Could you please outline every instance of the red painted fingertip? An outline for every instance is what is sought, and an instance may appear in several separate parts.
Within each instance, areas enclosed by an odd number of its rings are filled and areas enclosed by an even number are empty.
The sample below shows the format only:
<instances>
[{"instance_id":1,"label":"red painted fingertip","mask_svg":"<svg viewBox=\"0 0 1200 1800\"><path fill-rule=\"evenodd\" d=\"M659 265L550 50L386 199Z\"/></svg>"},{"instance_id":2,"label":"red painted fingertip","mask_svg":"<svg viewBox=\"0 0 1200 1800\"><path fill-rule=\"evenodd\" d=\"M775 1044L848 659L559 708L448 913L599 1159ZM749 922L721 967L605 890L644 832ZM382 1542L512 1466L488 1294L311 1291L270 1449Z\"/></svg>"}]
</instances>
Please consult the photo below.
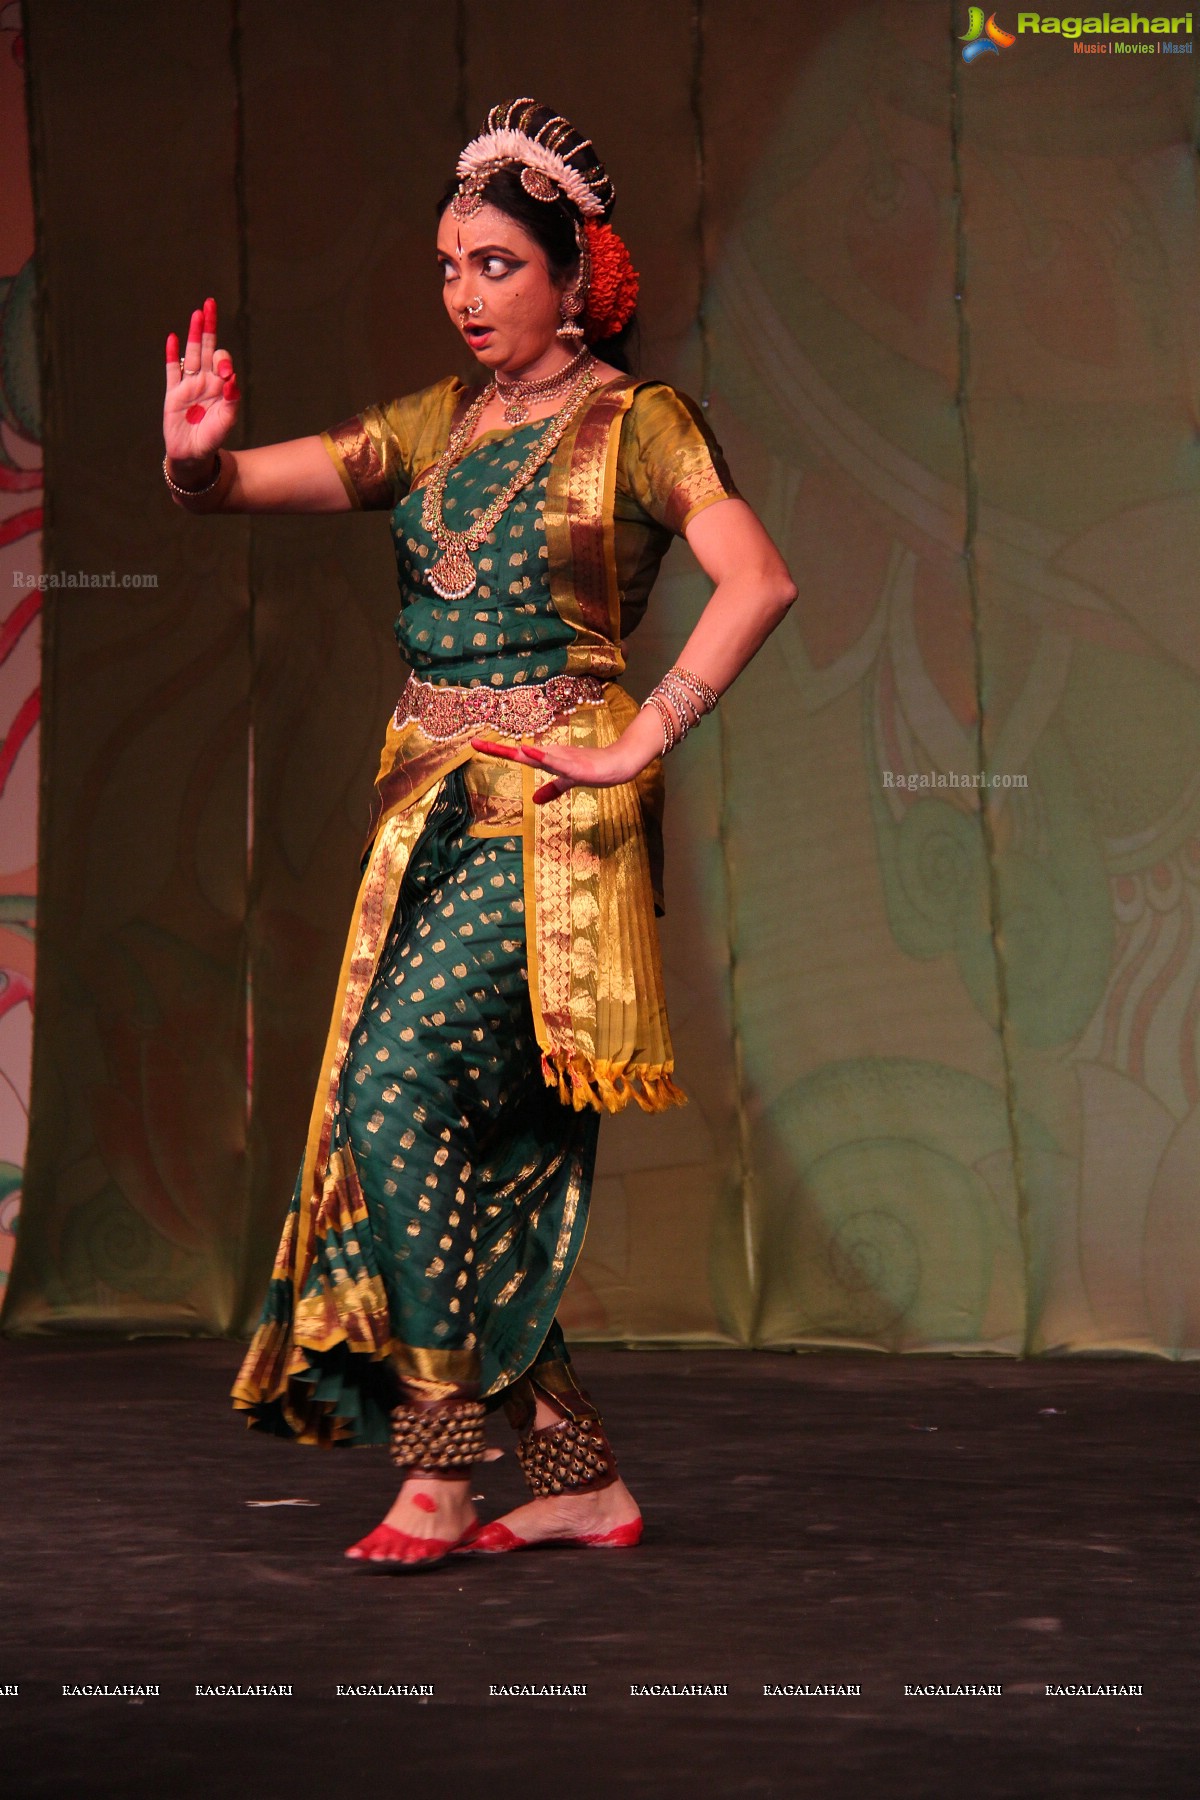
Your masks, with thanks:
<instances>
[{"instance_id":1,"label":"red painted fingertip","mask_svg":"<svg viewBox=\"0 0 1200 1800\"><path fill-rule=\"evenodd\" d=\"M223 379L229 379L233 374L233 364L226 358L222 364L216 367L216 373Z\"/></svg>"},{"instance_id":2,"label":"red painted fingertip","mask_svg":"<svg viewBox=\"0 0 1200 1800\"><path fill-rule=\"evenodd\" d=\"M165 355L167 361L179 361L179 342L177 334L172 331L167 334Z\"/></svg>"},{"instance_id":3,"label":"red painted fingertip","mask_svg":"<svg viewBox=\"0 0 1200 1800\"><path fill-rule=\"evenodd\" d=\"M473 737L470 741L473 748L477 749L486 754L502 756L511 756L511 750L507 747L496 744L489 740Z\"/></svg>"},{"instance_id":4,"label":"red painted fingertip","mask_svg":"<svg viewBox=\"0 0 1200 1800\"><path fill-rule=\"evenodd\" d=\"M203 314L205 329L210 330L215 329L216 317L216 303L214 297L207 297L204 303Z\"/></svg>"},{"instance_id":5,"label":"red painted fingertip","mask_svg":"<svg viewBox=\"0 0 1200 1800\"><path fill-rule=\"evenodd\" d=\"M540 804L557 796L558 790L554 783L549 783L536 790L532 796L534 803Z\"/></svg>"},{"instance_id":6,"label":"red painted fingertip","mask_svg":"<svg viewBox=\"0 0 1200 1800\"><path fill-rule=\"evenodd\" d=\"M237 383L236 378L231 378L225 385L223 392L224 398L231 403L235 403L239 401L241 397L241 393Z\"/></svg>"},{"instance_id":7,"label":"red painted fingertip","mask_svg":"<svg viewBox=\"0 0 1200 1800\"><path fill-rule=\"evenodd\" d=\"M538 763L543 765L546 761L546 755L541 749L532 745L524 744L520 746L524 753Z\"/></svg>"}]
</instances>

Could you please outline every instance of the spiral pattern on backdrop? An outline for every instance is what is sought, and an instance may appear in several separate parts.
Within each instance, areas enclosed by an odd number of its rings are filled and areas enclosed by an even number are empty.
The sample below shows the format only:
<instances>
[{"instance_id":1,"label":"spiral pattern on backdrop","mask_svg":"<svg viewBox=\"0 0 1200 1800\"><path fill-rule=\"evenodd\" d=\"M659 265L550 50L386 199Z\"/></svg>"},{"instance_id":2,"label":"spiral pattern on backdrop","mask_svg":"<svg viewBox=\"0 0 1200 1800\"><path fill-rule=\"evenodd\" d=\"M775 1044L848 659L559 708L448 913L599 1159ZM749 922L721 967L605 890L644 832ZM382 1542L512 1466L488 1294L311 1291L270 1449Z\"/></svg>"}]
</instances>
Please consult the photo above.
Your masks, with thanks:
<instances>
[{"instance_id":1,"label":"spiral pattern on backdrop","mask_svg":"<svg viewBox=\"0 0 1200 1800\"><path fill-rule=\"evenodd\" d=\"M71 1213L65 1222L60 1254L61 1279L73 1301L85 1304L103 1293L134 1295L153 1300L181 1296L195 1277L194 1261L171 1246L129 1203L116 1187L110 1185Z\"/></svg>"}]
</instances>

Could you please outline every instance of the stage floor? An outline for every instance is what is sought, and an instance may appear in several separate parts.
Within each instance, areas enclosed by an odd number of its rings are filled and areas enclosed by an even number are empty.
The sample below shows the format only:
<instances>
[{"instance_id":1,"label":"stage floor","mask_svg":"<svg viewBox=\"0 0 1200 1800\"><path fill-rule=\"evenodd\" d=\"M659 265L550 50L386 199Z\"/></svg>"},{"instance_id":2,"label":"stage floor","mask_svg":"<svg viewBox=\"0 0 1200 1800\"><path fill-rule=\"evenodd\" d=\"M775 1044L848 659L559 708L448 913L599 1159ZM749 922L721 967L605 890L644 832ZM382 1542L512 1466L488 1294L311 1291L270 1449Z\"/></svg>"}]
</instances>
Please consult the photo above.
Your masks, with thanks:
<instances>
[{"instance_id":1,"label":"stage floor","mask_svg":"<svg viewBox=\"0 0 1200 1800\"><path fill-rule=\"evenodd\" d=\"M364 1574L340 1554L381 1517L395 1489L385 1452L307 1449L247 1431L225 1400L242 1348L229 1342L47 1340L0 1343L4 1600L0 1637L0 1697L0 1793L21 1799L230 1800L474 1792L494 1800L605 1796L854 1796L856 1800L1101 1796L1172 1800L1198 1792L1196 1364L1089 1358L1020 1364L997 1359L581 1350L576 1365L601 1406L648 1525L643 1546L620 1554L567 1549L446 1565L415 1578ZM489 1466L485 1517L520 1499L514 1458ZM61 1691L86 1684L158 1684L158 1696L90 1699ZM292 1685L289 1697L202 1697L198 1684ZM432 1698L338 1696L337 1685L433 1686ZM585 1698L493 1695L503 1685L587 1684ZM1001 1695L906 1695L907 1687L1002 1685ZM699 1696L634 1696L630 1687L677 1684L728 1690ZM1048 1696L1046 1685L1141 1688L1141 1694ZM858 1687L858 1694L764 1695L764 1688ZM491 1426L495 1442L512 1445L501 1415Z\"/></svg>"}]
</instances>

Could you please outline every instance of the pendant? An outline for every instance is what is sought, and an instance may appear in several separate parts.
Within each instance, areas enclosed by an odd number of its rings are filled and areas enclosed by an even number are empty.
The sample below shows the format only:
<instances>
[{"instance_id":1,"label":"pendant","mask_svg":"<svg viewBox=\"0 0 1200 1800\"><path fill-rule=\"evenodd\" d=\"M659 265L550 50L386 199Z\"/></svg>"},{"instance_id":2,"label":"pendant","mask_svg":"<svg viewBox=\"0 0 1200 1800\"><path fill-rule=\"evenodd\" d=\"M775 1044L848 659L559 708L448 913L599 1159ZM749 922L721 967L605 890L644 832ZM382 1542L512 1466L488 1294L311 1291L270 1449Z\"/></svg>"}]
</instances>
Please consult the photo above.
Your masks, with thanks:
<instances>
[{"instance_id":1,"label":"pendant","mask_svg":"<svg viewBox=\"0 0 1200 1800\"><path fill-rule=\"evenodd\" d=\"M528 415L528 403L521 395L517 394L503 401L503 415L506 422L513 425L518 425L524 422Z\"/></svg>"},{"instance_id":2,"label":"pendant","mask_svg":"<svg viewBox=\"0 0 1200 1800\"><path fill-rule=\"evenodd\" d=\"M477 171L463 180L450 204L450 211L456 219L464 221L474 217L483 207L482 189L487 179L487 172Z\"/></svg>"},{"instance_id":3,"label":"pendant","mask_svg":"<svg viewBox=\"0 0 1200 1800\"><path fill-rule=\"evenodd\" d=\"M469 554L456 545L445 550L426 571L428 583L435 593L445 600L456 601L466 598L476 587L476 570Z\"/></svg>"}]
</instances>

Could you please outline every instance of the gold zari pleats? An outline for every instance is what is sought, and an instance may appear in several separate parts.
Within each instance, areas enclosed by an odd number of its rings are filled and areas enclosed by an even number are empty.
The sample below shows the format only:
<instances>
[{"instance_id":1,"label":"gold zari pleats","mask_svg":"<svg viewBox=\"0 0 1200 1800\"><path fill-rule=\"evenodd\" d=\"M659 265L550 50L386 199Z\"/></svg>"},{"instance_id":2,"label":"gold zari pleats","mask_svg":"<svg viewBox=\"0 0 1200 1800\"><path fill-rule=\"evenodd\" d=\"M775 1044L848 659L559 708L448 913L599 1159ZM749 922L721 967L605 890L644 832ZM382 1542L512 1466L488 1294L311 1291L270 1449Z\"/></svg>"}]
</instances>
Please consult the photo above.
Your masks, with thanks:
<instances>
[{"instance_id":1,"label":"gold zari pleats","mask_svg":"<svg viewBox=\"0 0 1200 1800\"><path fill-rule=\"evenodd\" d=\"M633 784L596 788L578 785L551 803L535 807L531 795L542 774L526 768L525 874L530 991L544 1075L566 1105L616 1111L633 1101L644 1111L660 1111L686 1098L672 1079L673 1066L641 805ZM614 682L603 707L582 708L539 740L601 747L614 742L636 709L635 702Z\"/></svg>"}]
</instances>

